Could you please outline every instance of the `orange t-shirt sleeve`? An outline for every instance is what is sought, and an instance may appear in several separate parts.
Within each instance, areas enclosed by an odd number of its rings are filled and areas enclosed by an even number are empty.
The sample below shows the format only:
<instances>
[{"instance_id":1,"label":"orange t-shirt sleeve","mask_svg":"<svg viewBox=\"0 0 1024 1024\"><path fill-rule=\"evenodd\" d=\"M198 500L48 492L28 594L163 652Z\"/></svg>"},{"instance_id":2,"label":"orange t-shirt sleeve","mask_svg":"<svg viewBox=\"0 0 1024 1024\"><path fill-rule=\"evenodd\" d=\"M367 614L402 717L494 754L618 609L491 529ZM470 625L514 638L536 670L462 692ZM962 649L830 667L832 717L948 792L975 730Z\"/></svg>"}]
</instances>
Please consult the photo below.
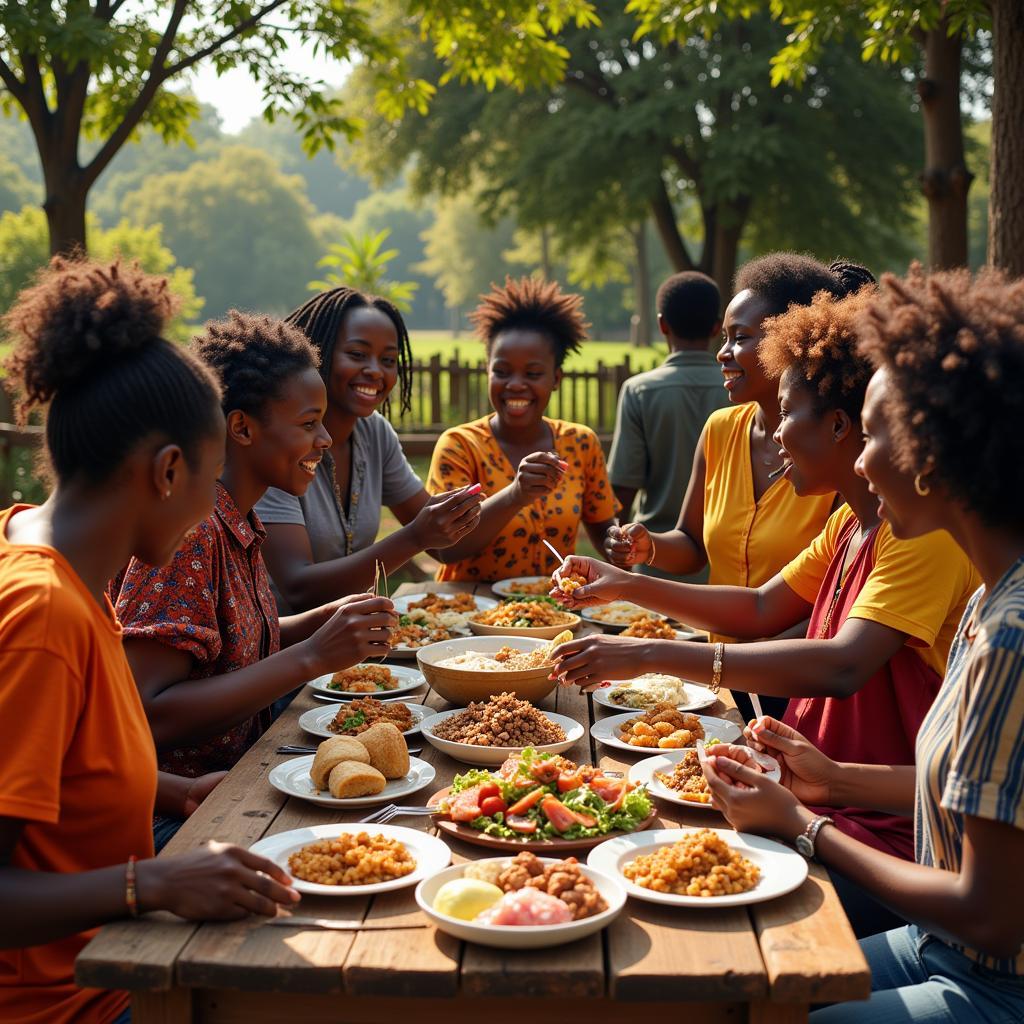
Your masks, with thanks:
<instances>
[{"instance_id":1,"label":"orange t-shirt sleeve","mask_svg":"<svg viewBox=\"0 0 1024 1024\"><path fill-rule=\"evenodd\" d=\"M810 604L814 604L835 552L839 535L852 513L849 507L844 505L829 517L823 529L807 548L782 568L781 573L784 581L797 595Z\"/></svg>"},{"instance_id":2,"label":"orange t-shirt sleeve","mask_svg":"<svg viewBox=\"0 0 1024 1024\"><path fill-rule=\"evenodd\" d=\"M454 490L480 481L477 469L477 461L473 456L473 445L455 428L447 431L439 438L433 453L426 488L432 495Z\"/></svg>"},{"instance_id":3,"label":"orange t-shirt sleeve","mask_svg":"<svg viewBox=\"0 0 1024 1024\"><path fill-rule=\"evenodd\" d=\"M0 720L17 726L5 730L3 754L0 758L0 816L54 824L59 821L62 764L84 706L85 698L84 683L59 655L48 649L7 648L0 652Z\"/></svg>"},{"instance_id":4,"label":"orange t-shirt sleeve","mask_svg":"<svg viewBox=\"0 0 1024 1024\"><path fill-rule=\"evenodd\" d=\"M588 457L582 458L585 468L585 488L582 521L588 523L599 523L613 518L622 507L614 495L609 477L603 451L597 436L592 430L580 430L579 444L586 444L589 450L583 454Z\"/></svg>"}]
</instances>

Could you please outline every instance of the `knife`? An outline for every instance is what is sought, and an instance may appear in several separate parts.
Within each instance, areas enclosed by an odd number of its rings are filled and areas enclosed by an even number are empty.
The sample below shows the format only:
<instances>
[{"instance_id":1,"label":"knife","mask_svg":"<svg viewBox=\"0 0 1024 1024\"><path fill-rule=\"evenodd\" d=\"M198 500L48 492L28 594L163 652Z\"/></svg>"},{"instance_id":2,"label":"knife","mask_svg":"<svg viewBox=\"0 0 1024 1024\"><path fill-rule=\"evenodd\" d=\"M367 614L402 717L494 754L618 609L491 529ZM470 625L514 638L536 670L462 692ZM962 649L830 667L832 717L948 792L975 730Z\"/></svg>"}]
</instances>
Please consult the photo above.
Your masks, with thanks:
<instances>
[{"instance_id":1,"label":"knife","mask_svg":"<svg viewBox=\"0 0 1024 1024\"><path fill-rule=\"evenodd\" d=\"M427 923L392 924L368 922L357 920L342 920L289 915L280 915L265 922L266 926L288 927L344 931L382 931L420 929L430 927Z\"/></svg>"}]
</instances>

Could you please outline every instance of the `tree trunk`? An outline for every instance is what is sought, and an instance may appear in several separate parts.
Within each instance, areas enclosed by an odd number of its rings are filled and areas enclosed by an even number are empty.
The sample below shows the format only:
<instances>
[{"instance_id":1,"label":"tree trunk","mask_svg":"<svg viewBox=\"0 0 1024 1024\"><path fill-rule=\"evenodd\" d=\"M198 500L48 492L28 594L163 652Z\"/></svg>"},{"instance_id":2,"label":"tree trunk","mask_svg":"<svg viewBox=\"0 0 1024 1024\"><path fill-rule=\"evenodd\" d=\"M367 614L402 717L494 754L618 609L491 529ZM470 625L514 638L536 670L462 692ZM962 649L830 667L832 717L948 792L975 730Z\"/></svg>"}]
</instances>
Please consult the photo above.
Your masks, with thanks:
<instances>
[{"instance_id":1,"label":"tree trunk","mask_svg":"<svg viewBox=\"0 0 1024 1024\"><path fill-rule=\"evenodd\" d=\"M641 221L631 232L635 250L635 256L632 275L633 279L634 299L636 322L635 344L639 347L649 347L651 343L651 309L652 303L649 268L646 249L646 222Z\"/></svg>"},{"instance_id":2,"label":"tree trunk","mask_svg":"<svg viewBox=\"0 0 1024 1024\"><path fill-rule=\"evenodd\" d=\"M553 278L551 263L550 246L550 236L548 228L545 224L540 230L542 274L545 280L552 280Z\"/></svg>"},{"instance_id":3,"label":"tree trunk","mask_svg":"<svg viewBox=\"0 0 1024 1024\"><path fill-rule=\"evenodd\" d=\"M68 255L83 254L87 251L86 226L86 205L88 192L78 181L77 168L69 172L59 159L54 161L44 160L43 166L46 196L43 206L48 222L51 255L62 254Z\"/></svg>"},{"instance_id":4,"label":"tree trunk","mask_svg":"<svg viewBox=\"0 0 1024 1024\"><path fill-rule=\"evenodd\" d=\"M992 0L993 97L992 118L988 258L990 264L1004 269L1013 277L1024 276L1024 9L1018 0Z\"/></svg>"},{"instance_id":5,"label":"tree trunk","mask_svg":"<svg viewBox=\"0 0 1024 1024\"><path fill-rule=\"evenodd\" d=\"M751 197L741 196L734 200L725 210L719 211L714 220L714 229L711 248L706 272L713 278L726 302L732 294L733 282L736 272L740 240L748 218L751 206Z\"/></svg>"},{"instance_id":6,"label":"tree trunk","mask_svg":"<svg viewBox=\"0 0 1024 1024\"><path fill-rule=\"evenodd\" d=\"M962 34L949 36L945 20L924 35L925 68L917 89L921 101L924 124L925 167L921 180L929 211L928 262L930 267L938 269L965 265L968 258L967 227L967 196L973 176L966 167L960 104L960 87Z\"/></svg>"},{"instance_id":7,"label":"tree trunk","mask_svg":"<svg viewBox=\"0 0 1024 1024\"><path fill-rule=\"evenodd\" d=\"M669 195L663 181L659 181L650 200L651 213L670 264L676 272L696 269L679 231L674 209Z\"/></svg>"}]
</instances>

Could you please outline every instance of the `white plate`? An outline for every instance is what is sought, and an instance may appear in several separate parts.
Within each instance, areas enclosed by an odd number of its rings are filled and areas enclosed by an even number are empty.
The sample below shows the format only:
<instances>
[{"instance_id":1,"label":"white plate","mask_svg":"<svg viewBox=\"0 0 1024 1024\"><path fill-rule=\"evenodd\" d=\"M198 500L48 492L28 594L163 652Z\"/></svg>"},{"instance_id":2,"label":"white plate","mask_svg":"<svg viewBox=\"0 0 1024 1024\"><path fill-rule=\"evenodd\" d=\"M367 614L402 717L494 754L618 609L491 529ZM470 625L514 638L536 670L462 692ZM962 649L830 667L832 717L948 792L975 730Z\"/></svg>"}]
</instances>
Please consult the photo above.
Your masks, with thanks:
<instances>
[{"instance_id":1,"label":"white plate","mask_svg":"<svg viewBox=\"0 0 1024 1024\"><path fill-rule=\"evenodd\" d=\"M291 759L275 766L268 775L268 780L275 788L289 796L297 797L319 805L341 809L361 807L394 802L429 785L434 780L436 773L433 766L419 758L411 757L409 772L402 778L388 781L383 791L373 796L340 799L332 796L327 791L318 791L311 780L310 769L315 755L306 755Z\"/></svg>"},{"instance_id":2,"label":"white plate","mask_svg":"<svg viewBox=\"0 0 1024 1024\"><path fill-rule=\"evenodd\" d=\"M306 732L319 737L330 738L341 734L330 731L327 727L346 705L342 703L333 703L326 706L312 708L303 713L299 719L299 724ZM403 731L403 736L409 736L419 732L421 722L434 714L434 710L424 705L405 703L413 717L413 725L410 729Z\"/></svg>"},{"instance_id":3,"label":"white plate","mask_svg":"<svg viewBox=\"0 0 1024 1024\"><path fill-rule=\"evenodd\" d=\"M624 722L643 716L644 712L632 711L626 713L606 717L595 721L590 730L591 737L604 744L636 755L650 752L659 748L646 748L630 745L618 737ZM740 728L727 720L704 716L696 716L705 730L705 740L717 739L724 743L734 743L742 737Z\"/></svg>"},{"instance_id":4,"label":"white plate","mask_svg":"<svg viewBox=\"0 0 1024 1024\"><path fill-rule=\"evenodd\" d=\"M657 772L670 774L687 753L687 749L680 750L668 750L638 762L629 769L628 778L631 783L646 785L650 794L666 801L683 807L710 811L714 809L711 804L683 799L678 792L668 787L655 777ZM750 752L764 769L767 776L776 781L781 780L781 770L778 762L771 756L752 750ZM715 746L708 749L713 753Z\"/></svg>"},{"instance_id":5,"label":"white plate","mask_svg":"<svg viewBox=\"0 0 1024 1024\"><path fill-rule=\"evenodd\" d=\"M324 675L310 681L307 685L316 693L332 696L355 698L370 696L380 699L393 697L419 689L426 683L425 677L418 670L404 666L386 665L393 675L399 679L399 685L393 689L377 691L372 693L352 692L329 688L327 684L331 682L332 674Z\"/></svg>"},{"instance_id":6,"label":"white plate","mask_svg":"<svg viewBox=\"0 0 1024 1024\"><path fill-rule=\"evenodd\" d=\"M677 704L675 708L681 712L693 712L713 705L717 702L718 698L708 687L684 680L683 684L685 693L688 699L685 703ZM593 691L593 696L595 703L619 712L634 710L612 702L609 698L611 691L620 686L628 685L632 680L621 680L605 684L601 689ZM634 709L638 715L644 712L640 709Z\"/></svg>"},{"instance_id":7,"label":"white plate","mask_svg":"<svg viewBox=\"0 0 1024 1024\"><path fill-rule=\"evenodd\" d=\"M462 877L466 864L459 864L419 883L414 894L419 907L441 931L461 940L498 948L519 949L533 949L549 947L575 941L601 930L617 917L625 904L627 893L625 881L599 872L580 864L582 873L592 881L609 906L606 910L591 917L558 925L538 926L496 926L461 920L433 910L433 902L440 887L448 881ZM512 858L489 858L506 866ZM540 858L544 864L555 863L556 858Z\"/></svg>"},{"instance_id":8,"label":"white plate","mask_svg":"<svg viewBox=\"0 0 1024 1024\"><path fill-rule=\"evenodd\" d=\"M610 609L630 609L637 612L636 618L649 615L668 622L668 617L657 612L647 609L630 601L615 601L604 605L587 607L578 611L583 619L612 633L621 633L633 623L629 622L608 622L598 616ZM686 627L674 629L676 639L685 640L692 640L706 635L699 630L692 628Z\"/></svg>"},{"instance_id":9,"label":"white plate","mask_svg":"<svg viewBox=\"0 0 1024 1024\"><path fill-rule=\"evenodd\" d=\"M291 854L318 840L334 838L343 833L368 833L371 837L379 834L403 843L417 863L411 874L390 881L365 885L327 885L305 881L292 875L294 888L303 893L334 896L359 896L405 888L437 873L450 864L451 852L446 844L433 835L405 827L386 824L362 824L357 822L319 825L282 832L261 839L250 847L251 852L266 857L291 875L287 860Z\"/></svg>"},{"instance_id":10,"label":"white plate","mask_svg":"<svg viewBox=\"0 0 1024 1024\"><path fill-rule=\"evenodd\" d=\"M515 590L514 585L517 584L534 583L544 581L551 581L550 575L545 576L524 576L511 578L495 582L490 586L493 592L503 597L528 596L546 596L547 590L544 595L524 595L519 591Z\"/></svg>"},{"instance_id":11,"label":"white plate","mask_svg":"<svg viewBox=\"0 0 1024 1024\"><path fill-rule=\"evenodd\" d=\"M455 595L436 592L420 592L392 598L396 614L408 614L410 604L421 600L435 593L441 597L450 597ZM492 598L473 595L477 611L486 610L497 606L499 602Z\"/></svg>"},{"instance_id":12,"label":"white plate","mask_svg":"<svg viewBox=\"0 0 1024 1024\"><path fill-rule=\"evenodd\" d=\"M457 760L470 764L489 766L501 765L509 756L520 751L523 747L490 747L454 742L437 737L433 731L442 721L465 710L461 708L438 713L420 726L422 735L433 746ZM555 754L562 753L574 745L584 734L584 727L573 719L563 715L545 711L544 715L554 723L562 727L566 735L566 741L552 744L536 745L537 751Z\"/></svg>"},{"instance_id":13,"label":"white plate","mask_svg":"<svg viewBox=\"0 0 1024 1024\"><path fill-rule=\"evenodd\" d=\"M588 866L622 880L630 896L646 901L671 905L711 909L763 902L787 894L800 886L808 875L807 861L797 852L782 844L762 837L723 828L714 829L731 847L760 868L761 876L757 885L747 892L713 897L704 897L668 894L646 889L636 885L622 875L622 868L639 855L652 853L656 849L679 841L697 828L665 829L625 835L606 841L592 850L587 859Z\"/></svg>"}]
</instances>

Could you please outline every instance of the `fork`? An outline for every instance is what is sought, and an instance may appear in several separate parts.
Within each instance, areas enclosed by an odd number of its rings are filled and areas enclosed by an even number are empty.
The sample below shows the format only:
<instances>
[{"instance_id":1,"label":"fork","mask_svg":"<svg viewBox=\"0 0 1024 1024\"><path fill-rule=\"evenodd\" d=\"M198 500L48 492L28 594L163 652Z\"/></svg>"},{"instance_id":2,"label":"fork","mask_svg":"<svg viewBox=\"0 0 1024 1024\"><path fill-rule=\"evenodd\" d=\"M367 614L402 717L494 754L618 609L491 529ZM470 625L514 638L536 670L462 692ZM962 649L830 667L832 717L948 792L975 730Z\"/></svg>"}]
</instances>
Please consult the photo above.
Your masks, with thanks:
<instances>
[{"instance_id":1,"label":"fork","mask_svg":"<svg viewBox=\"0 0 1024 1024\"><path fill-rule=\"evenodd\" d=\"M399 816L409 816L434 815L439 813L439 809L435 807L404 806L388 804L360 820L360 823L384 824Z\"/></svg>"}]
</instances>

